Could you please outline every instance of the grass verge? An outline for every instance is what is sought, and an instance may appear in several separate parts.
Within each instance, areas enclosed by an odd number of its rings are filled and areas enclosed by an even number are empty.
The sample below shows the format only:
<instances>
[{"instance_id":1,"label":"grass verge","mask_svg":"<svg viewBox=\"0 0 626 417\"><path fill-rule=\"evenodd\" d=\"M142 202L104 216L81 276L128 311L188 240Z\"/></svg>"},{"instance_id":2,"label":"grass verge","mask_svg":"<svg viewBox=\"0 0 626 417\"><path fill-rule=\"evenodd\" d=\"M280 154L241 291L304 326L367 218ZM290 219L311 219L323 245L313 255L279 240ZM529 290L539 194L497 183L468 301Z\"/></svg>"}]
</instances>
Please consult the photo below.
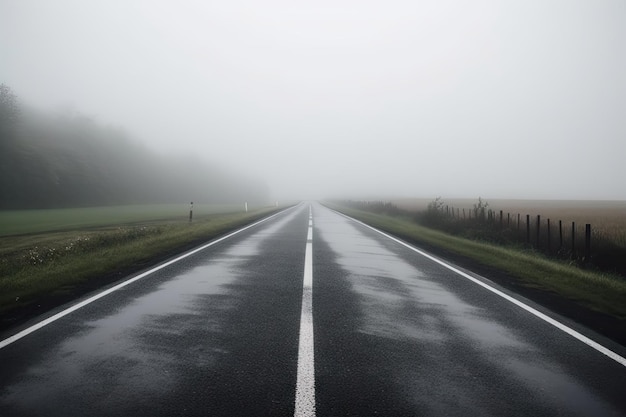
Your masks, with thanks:
<instances>
[{"instance_id":1,"label":"grass verge","mask_svg":"<svg viewBox=\"0 0 626 417\"><path fill-rule=\"evenodd\" d=\"M271 214L277 209L264 209L246 213L227 213L204 216L193 221L157 221L78 230L4 237L0 241L0 314L2 318L2 327L8 327L17 319L13 316L32 315L32 310L39 312L87 291L103 286L214 238Z\"/></svg>"},{"instance_id":2,"label":"grass verge","mask_svg":"<svg viewBox=\"0 0 626 417\"><path fill-rule=\"evenodd\" d=\"M453 256L469 259L489 269L503 272L508 279L517 281L514 285L553 294L566 299L586 309L612 317L622 322L626 321L626 282L619 277L580 269L567 263L550 260L535 252L526 250L506 248L478 241L467 240L424 227L407 218L376 214L335 205L327 205L334 209L407 241L433 248Z\"/></svg>"}]
</instances>

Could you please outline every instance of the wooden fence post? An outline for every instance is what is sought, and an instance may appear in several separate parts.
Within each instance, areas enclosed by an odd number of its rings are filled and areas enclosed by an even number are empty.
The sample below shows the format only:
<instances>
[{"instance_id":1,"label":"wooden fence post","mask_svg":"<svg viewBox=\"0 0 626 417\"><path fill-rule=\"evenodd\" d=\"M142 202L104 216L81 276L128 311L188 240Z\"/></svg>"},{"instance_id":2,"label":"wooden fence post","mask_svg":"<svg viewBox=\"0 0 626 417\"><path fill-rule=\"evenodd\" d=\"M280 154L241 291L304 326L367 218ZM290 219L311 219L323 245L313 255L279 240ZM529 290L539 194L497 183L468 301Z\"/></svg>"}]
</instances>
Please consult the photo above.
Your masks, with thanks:
<instances>
[{"instance_id":1,"label":"wooden fence post","mask_svg":"<svg viewBox=\"0 0 626 417\"><path fill-rule=\"evenodd\" d=\"M562 222L563 221L559 220L559 250L561 250L563 245L563 237L562 226Z\"/></svg>"},{"instance_id":2,"label":"wooden fence post","mask_svg":"<svg viewBox=\"0 0 626 417\"><path fill-rule=\"evenodd\" d=\"M575 222L572 222L572 231L571 235L572 241L572 258L575 259L576 257L575 237Z\"/></svg>"},{"instance_id":3,"label":"wooden fence post","mask_svg":"<svg viewBox=\"0 0 626 417\"><path fill-rule=\"evenodd\" d=\"M585 256L584 260L586 264L590 262L591 242L591 226L590 224L586 224L585 229Z\"/></svg>"},{"instance_id":4,"label":"wooden fence post","mask_svg":"<svg viewBox=\"0 0 626 417\"><path fill-rule=\"evenodd\" d=\"M530 215L527 214L526 217L526 236L527 234L526 238L527 244L530 244Z\"/></svg>"}]
</instances>

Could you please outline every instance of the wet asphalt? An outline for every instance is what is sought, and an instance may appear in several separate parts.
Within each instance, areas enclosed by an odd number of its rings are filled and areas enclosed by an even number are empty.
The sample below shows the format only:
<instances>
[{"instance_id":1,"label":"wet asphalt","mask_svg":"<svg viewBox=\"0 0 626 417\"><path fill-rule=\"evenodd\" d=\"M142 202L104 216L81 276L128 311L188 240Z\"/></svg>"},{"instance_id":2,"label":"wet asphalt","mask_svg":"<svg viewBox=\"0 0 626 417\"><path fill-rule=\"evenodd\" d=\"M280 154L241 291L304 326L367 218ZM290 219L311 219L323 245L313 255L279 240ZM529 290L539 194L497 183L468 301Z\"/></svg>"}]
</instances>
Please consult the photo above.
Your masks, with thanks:
<instances>
[{"instance_id":1,"label":"wet asphalt","mask_svg":"<svg viewBox=\"0 0 626 417\"><path fill-rule=\"evenodd\" d=\"M309 211L309 204L301 205L153 273L66 316L0 349L0 416L163 416L186 415L234 416L293 416L298 362L298 344ZM492 293L411 250L315 203L313 207L313 304L314 358L316 416L543 416L626 416L626 367Z\"/></svg>"}]
</instances>

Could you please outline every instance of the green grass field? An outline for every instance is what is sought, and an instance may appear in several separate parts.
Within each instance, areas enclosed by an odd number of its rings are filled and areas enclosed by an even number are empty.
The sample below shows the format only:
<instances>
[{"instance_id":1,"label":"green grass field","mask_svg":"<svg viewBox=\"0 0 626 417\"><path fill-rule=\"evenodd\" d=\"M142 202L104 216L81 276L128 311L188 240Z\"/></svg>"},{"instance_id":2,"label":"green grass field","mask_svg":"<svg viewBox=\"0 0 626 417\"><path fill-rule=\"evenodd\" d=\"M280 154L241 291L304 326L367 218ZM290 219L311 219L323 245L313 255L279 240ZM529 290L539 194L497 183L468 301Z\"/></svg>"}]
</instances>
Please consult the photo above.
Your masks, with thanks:
<instances>
[{"instance_id":1,"label":"green grass field","mask_svg":"<svg viewBox=\"0 0 626 417\"><path fill-rule=\"evenodd\" d=\"M37 210L0 211L0 236L5 236L75 229L158 221L188 221L190 204L159 204L157 205L136 205L101 207ZM195 203L193 209L193 218L200 218L204 216L222 213L244 212L244 205L212 205ZM254 211L254 206L249 208Z\"/></svg>"}]
</instances>

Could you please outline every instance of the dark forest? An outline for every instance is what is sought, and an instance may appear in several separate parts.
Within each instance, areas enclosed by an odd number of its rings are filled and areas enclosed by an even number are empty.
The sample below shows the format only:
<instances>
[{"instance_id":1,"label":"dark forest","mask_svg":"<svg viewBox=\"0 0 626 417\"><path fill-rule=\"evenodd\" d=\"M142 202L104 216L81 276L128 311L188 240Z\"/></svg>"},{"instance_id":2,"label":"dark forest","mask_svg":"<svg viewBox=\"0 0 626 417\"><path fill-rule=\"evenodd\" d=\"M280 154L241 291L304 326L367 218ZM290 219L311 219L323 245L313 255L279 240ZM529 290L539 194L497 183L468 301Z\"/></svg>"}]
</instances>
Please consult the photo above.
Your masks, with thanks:
<instances>
[{"instance_id":1,"label":"dark forest","mask_svg":"<svg viewBox=\"0 0 626 417\"><path fill-rule=\"evenodd\" d=\"M223 161L207 163L213 156L188 155L166 156L158 154L130 136L121 128L103 125L86 116L73 112L46 113L23 106L9 87L4 84L0 86L0 209L20 209L53 208L130 204L165 203L195 201L206 203L230 203L246 201L259 204L268 203L268 189L263 183L228 172Z\"/></svg>"}]
</instances>

